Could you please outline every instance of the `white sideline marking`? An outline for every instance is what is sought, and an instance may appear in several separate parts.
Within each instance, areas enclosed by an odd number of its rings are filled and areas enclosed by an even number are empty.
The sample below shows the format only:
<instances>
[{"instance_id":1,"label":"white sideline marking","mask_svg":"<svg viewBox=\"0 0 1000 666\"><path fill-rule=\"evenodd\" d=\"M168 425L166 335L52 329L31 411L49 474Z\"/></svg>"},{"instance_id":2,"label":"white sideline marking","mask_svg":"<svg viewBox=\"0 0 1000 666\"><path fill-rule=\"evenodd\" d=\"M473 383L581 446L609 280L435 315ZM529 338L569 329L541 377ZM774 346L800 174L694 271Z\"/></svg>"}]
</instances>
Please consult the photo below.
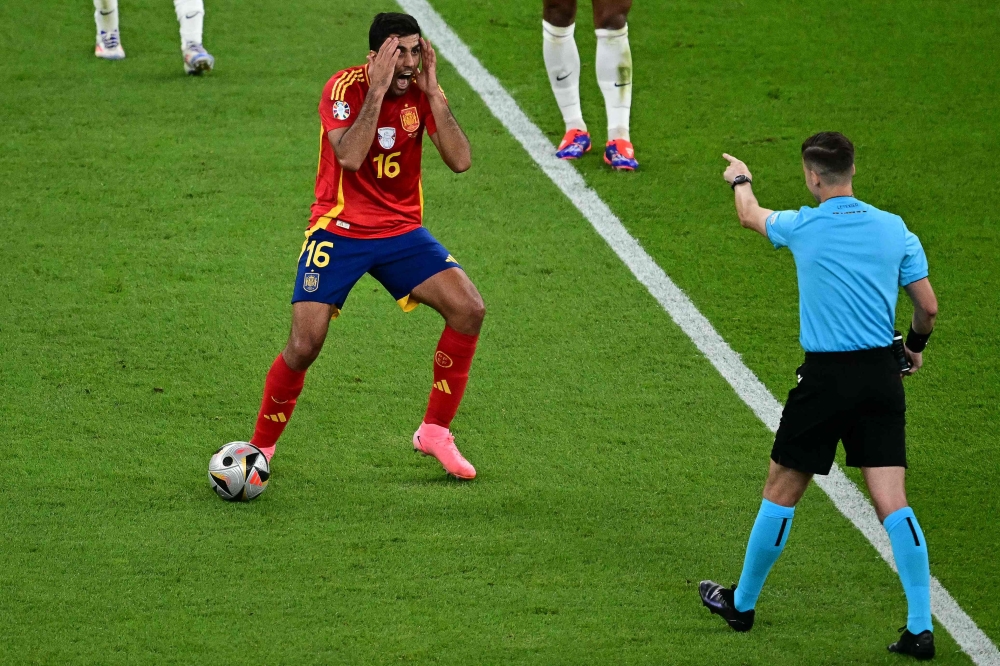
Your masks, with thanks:
<instances>
[{"instance_id":1,"label":"white sideline marking","mask_svg":"<svg viewBox=\"0 0 1000 666\"><path fill-rule=\"evenodd\" d=\"M492 74L488 72L437 12L424 0L396 0L404 10L416 18L438 52L450 62L543 171L573 203L632 272L733 388L739 396L773 433L777 430L782 408L780 404L707 320L629 233L608 206L571 165L554 157L554 147ZM815 476L818 485L828 494L839 511L862 532L892 569L896 570L889 540L870 503L835 464L828 477ZM1000 666L1000 652L990 639L961 608L936 578L931 576L932 612L977 666Z\"/></svg>"}]
</instances>

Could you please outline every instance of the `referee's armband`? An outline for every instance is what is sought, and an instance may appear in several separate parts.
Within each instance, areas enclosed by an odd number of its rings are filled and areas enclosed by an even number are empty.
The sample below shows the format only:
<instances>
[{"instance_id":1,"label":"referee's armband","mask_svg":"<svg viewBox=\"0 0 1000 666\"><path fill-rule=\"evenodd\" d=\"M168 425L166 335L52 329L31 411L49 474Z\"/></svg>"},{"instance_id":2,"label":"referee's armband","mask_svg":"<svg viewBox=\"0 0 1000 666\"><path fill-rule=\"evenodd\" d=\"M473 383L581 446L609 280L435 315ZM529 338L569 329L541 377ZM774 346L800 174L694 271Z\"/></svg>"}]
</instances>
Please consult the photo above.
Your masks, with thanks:
<instances>
[{"instance_id":1,"label":"referee's armband","mask_svg":"<svg viewBox=\"0 0 1000 666\"><path fill-rule=\"evenodd\" d=\"M915 332L911 323L906 340L906 346L912 353L920 353L924 350L933 331L926 334L920 334Z\"/></svg>"}]
</instances>

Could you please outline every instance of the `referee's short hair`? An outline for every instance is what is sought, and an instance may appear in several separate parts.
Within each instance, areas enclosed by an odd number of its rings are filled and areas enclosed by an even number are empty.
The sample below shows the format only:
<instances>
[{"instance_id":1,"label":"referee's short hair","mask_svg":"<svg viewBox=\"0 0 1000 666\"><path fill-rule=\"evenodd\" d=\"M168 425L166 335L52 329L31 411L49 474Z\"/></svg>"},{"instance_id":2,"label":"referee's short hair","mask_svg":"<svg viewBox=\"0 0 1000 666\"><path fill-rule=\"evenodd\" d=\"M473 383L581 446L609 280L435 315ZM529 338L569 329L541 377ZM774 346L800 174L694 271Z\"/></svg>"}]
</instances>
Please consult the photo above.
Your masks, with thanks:
<instances>
[{"instance_id":1,"label":"referee's short hair","mask_svg":"<svg viewBox=\"0 0 1000 666\"><path fill-rule=\"evenodd\" d=\"M418 23L414 17L407 14L390 12L377 14L374 18L369 31L369 46L371 51L378 52L385 41L391 35L402 37L413 35L421 36L421 31Z\"/></svg>"},{"instance_id":2,"label":"referee's short hair","mask_svg":"<svg viewBox=\"0 0 1000 666\"><path fill-rule=\"evenodd\" d=\"M854 145L847 137L838 132L820 132L806 139L802 146L802 157L807 166L823 178L835 182L840 182L851 177L851 169L854 163Z\"/></svg>"}]
</instances>

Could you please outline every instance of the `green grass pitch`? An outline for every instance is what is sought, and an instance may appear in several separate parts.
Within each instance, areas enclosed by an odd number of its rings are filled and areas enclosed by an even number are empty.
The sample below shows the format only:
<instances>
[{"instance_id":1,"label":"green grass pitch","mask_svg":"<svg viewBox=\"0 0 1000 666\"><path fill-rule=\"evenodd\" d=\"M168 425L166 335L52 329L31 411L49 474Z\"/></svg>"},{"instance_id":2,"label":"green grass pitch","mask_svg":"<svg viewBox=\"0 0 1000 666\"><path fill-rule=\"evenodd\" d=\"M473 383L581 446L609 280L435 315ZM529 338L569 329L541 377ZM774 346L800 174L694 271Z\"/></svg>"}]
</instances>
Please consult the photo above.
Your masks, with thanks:
<instances>
[{"instance_id":1,"label":"green grass pitch","mask_svg":"<svg viewBox=\"0 0 1000 666\"><path fill-rule=\"evenodd\" d=\"M90 4L61 1L0 5L5 60L0 79L0 663L515 664L897 664L884 648L905 620L905 598L895 575L816 487L801 502L791 538L761 597L755 631L736 636L700 607L695 588L701 578L735 581L758 502L771 435L449 66L442 64L441 83L473 143L474 169L453 176L429 148L424 173L427 225L463 263L483 293L489 312L468 393L453 429L481 476L470 485L447 481L435 462L412 454L409 439L425 407L439 318L425 307L405 316L371 278L359 283L311 373L294 419L279 445L271 488L251 505L224 504L209 490L204 469L215 447L250 435L265 371L287 335L292 277L311 198L316 159L318 94L332 72L364 60L370 17L392 3L207 0L206 44L218 59L217 71L202 79L183 77L172 7L166 0L122 0L123 63L95 60ZM629 21L636 76L632 131L642 171L613 175L594 152L577 165L587 180L782 401L800 360L792 258L739 228L721 175L725 150L749 162L763 205L789 209L810 203L797 164L800 140L814 131L839 128L858 144L858 196L901 215L925 243L942 311L925 370L908 382L911 499L929 541L932 571L994 642L1000 641L996 596L1000 406L1000 235L996 207L998 5L985 2L637 1ZM553 141L562 130L541 62L540 2L433 0L437 9ZM577 20L585 114L598 140L605 121L595 81L589 4ZM939 626L939 664L970 663Z\"/></svg>"}]
</instances>

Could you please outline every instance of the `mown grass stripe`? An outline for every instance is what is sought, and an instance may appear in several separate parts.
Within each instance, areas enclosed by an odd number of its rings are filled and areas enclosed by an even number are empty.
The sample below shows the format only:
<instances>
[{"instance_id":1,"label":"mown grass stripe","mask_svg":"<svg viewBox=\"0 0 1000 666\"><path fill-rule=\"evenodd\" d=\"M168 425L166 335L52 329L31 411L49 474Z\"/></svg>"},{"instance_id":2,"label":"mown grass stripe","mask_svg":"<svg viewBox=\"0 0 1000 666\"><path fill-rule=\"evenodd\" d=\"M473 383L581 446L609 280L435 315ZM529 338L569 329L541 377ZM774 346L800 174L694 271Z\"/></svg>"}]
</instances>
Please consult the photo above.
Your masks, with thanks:
<instances>
[{"instance_id":1,"label":"mown grass stripe","mask_svg":"<svg viewBox=\"0 0 1000 666\"><path fill-rule=\"evenodd\" d=\"M416 18L440 55L449 61L542 170L571 201L644 286L733 388L737 394L773 433L777 430L782 406L681 290L632 236L607 205L570 164L554 157L555 148L493 75L479 61L426 0L397 0L401 7ZM888 537L877 518L874 509L854 483L835 464L828 477L816 477L817 483L831 499L839 511L860 530L895 572L896 568ZM1000 650L958 604L936 578L931 576L932 607L933 613L977 666L1000 666Z\"/></svg>"}]
</instances>

